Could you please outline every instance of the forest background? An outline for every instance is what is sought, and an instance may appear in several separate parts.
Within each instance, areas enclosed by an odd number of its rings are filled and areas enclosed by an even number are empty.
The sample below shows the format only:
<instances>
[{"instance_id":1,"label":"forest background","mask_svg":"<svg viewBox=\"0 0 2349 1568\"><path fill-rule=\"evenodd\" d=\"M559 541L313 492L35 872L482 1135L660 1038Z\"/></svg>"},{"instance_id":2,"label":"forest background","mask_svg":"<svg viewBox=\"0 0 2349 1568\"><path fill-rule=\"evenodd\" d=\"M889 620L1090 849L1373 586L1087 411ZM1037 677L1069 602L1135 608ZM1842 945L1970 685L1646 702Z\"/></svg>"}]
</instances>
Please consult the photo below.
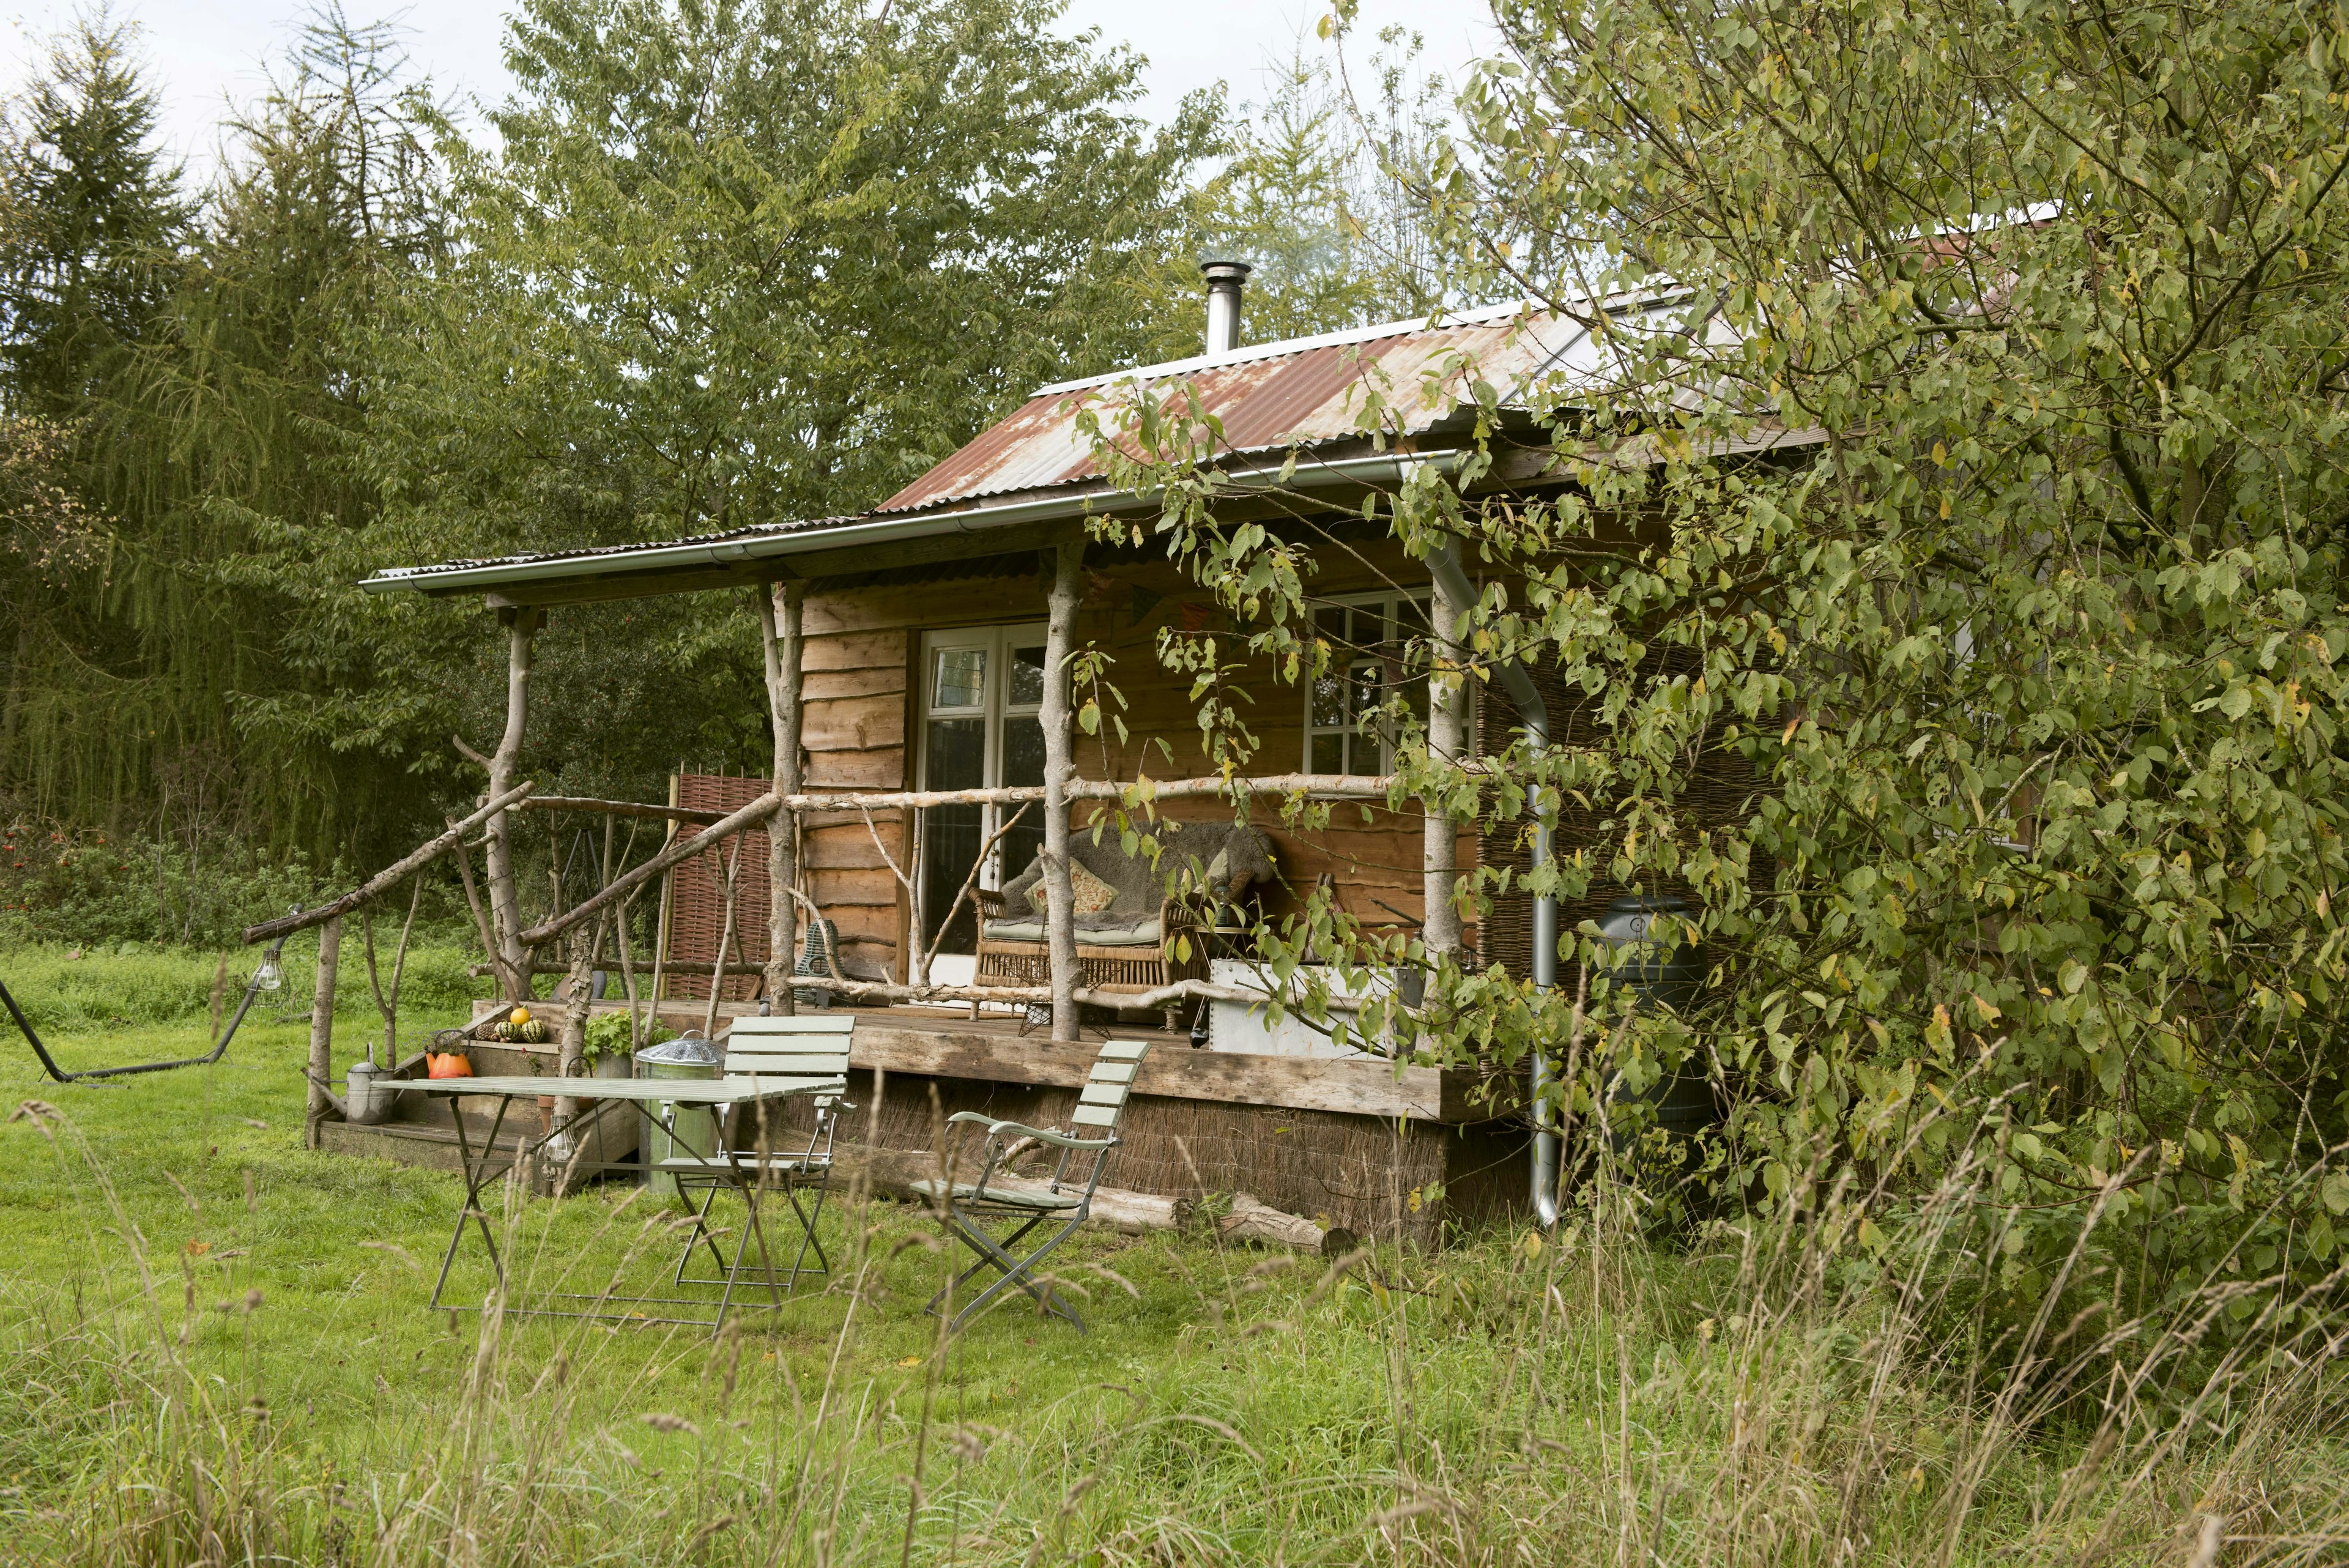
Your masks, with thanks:
<instances>
[{"instance_id":1,"label":"forest background","mask_svg":"<svg viewBox=\"0 0 2349 1568\"><path fill-rule=\"evenodd\" d=\"M673 7L646 0L528 0L509 28L510 97L470 125L409 68L396 26L354 25L328 0L294 28L264 93L224 121L216 171L200 184L160 150L157 87L130 24L87 13L8 104L0 151L0 919L24 938L213 943L311 888L336 861L355 869L396 857L481 786L451 737L493 737L504 683L473 605L368 600L353 585L383 566L645 539L864 510L959 446L1037 385L1078 369L1177 358L1196 347L1201 255L1236 254L1258 264L1247 329L1259 339L1423 313L1439 286L1423 225L1381 161L1433 142L1442 89L1417 70L1413 40L1391 32L1342 84L1331 56L1305 42L1253 105L1195 92L1164 127L1140 117L1144 61L1124 47L1055 36L1047 0L861 7L803 0ZM689 597L571 611L542 640L531 764L543 789L657 800L676 766L755 771L768 755L754 621Z\"/></svg>"}]
</instances>

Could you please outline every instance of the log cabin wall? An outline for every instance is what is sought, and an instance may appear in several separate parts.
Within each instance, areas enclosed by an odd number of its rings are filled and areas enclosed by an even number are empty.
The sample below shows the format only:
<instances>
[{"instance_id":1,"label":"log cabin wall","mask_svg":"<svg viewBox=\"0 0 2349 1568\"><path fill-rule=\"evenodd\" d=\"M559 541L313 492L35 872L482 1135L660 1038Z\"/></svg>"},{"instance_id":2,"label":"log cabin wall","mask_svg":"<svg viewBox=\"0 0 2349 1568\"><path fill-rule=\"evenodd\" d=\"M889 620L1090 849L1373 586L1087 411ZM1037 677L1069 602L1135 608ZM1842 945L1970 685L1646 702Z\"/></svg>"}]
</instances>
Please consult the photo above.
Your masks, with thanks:
<instances>
[{"instance_id":1,"label":"log cabin wall","mask_svg":"<svg viewBox=\"0 0 2349 1568\"><path fill-rule=\"evenodd\" d=\"M805 607L810 787L916 787L920 779L907 738L917 733L925 632L1042 620L1047 586L1032 554L962 566L972 575L832 591L812 588ZM1127 724L1123 743L1106 718L1098 735L1077 734L1074 759L1083 779L1179 778L1209 773L1186 677L1159 666L1155 639L1167 625L1208 629L1229 625L1226 616L1171 562L1099 551L1089 567L1076 635L1116 659L1102 679L1126 700L1122 712L1104 691L1102 706ZM1322 873L1332 873L1342 907L1370 922L1415 921L1422 912L1421 814L1340 803L1326 829L1303 833L1259 818L1272 842L1283 885L1267 902L1274 916L1294 912ZM843 929L878 939L885 898L891 938L902 931L907 910L861 818L846 815L806 828L812 897ZM1260 742L1253 772L1297 772L1308 765L1305 692L1278 680L1268 662L1244 673L1248 726ZM1375 544L1315 585L1317 597L1419 585L1414 566L1392 541ZM1210 799L1168 802L1165 815L1177 819L1216 818L1227 808ZM907 822L883 826L890 850L903 867ZM1461 865L1474 866L1475 836L1462 835ZM1091 805L1079 805L1079 825L1090 818Z\"/></svg>"},{"instance_id":2,"label":"log cabin wall","mask_svg":"<svg viewBox=\"0 0 2349 1568\"><path fill-rule=\"evenodd\" d=\"M1042 620L1047 586L1034 552L927 568L918 580L809 591L803 613L803 736L810 791L914 788L920 780L909 738L918 734L924 633ZM1209 773L1185 677L1158 665L1155 639L1164 626L1206 630L1229 627L1227 617L1171 562L1099 549L1089 566L1077 636L1116 659L1103 680L1124 695L1125 741L1105 721L1099 734L1076 736L1077 771L1087 780L1191 777ZM1340 907L1367 922L1398 928L1423 913L1420 813L1336 803L1327 828L1300 832L1259 815L1281 875L1266 905L1275 918L1297 911L1321 875L1330 874ZM851 972L905 981L902 940L911 911L882 851L857 812L805 816L800 858L807 894L839 928ZM1247 725L1260 743L1251 771L1272 774L1308 767L1305 693L1260 662L1243 672ZM673 898L672 955L690 961L712 958L722 919L720 867L707 856L679 867ZM1374 540L1327 559L1316 597L1423 587L1423 574L1392 541ZM749 835L740 873L742 955L754 965L766 958L764 836ZM684 775L678 804L728 811L764 790L764 779ZM911 813L875 820L882 846L905 868ZM1169 818L1214 819L1227 808L1212 799L1167 802ZM664 987L670 996L708 996L708 981L679 975ZM1462 834L1458 861L1464 872L1475 865L1476 837ZM750 995L755 981L729 981L729 998ZM1080 826L1094 807L1080 804Z\"/></svg>"}]
</instances>

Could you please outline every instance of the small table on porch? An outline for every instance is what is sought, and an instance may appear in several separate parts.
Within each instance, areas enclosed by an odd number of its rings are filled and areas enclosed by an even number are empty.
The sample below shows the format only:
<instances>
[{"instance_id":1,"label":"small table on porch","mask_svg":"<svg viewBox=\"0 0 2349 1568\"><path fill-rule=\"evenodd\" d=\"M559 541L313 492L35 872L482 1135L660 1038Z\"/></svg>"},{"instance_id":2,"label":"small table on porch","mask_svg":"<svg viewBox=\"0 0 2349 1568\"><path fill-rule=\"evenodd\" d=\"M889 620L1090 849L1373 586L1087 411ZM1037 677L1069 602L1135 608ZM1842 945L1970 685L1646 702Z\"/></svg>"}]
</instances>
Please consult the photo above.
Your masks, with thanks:
<instances>
[{"instance_id":1,"label":"small table on porch","mask_svg":"<svg viewBox=\"0 0 2349 1568\"><path fill-rule=\"evenodd\" d=\"M477 1225L502 1291L506 1283L505 1268L477 1197L484 1185L512 1168L529 1147L543 1146L553 1134L518 1145L501 1164L496 1139L514 1099L545 1097L551 1091L579 1102L632 1102L660 1106L666 1132L681 1150L705 1158L716 1156L717 1149L695 1149L678 1132L673 1113L678 1106L701 1106L716 1110L774 1098L844 1093L844 1079L738 1075L718 1080L565 1078L492 1076L393 1081L378 1087L449 1097L466 1189L428 1309L445 1310L440 1300L469 1220ZM564 1312L543 1308L508 1309L516 1314L602 1318L637 1316L611 1307L634 1303L706 1304L688 1298L605 1296L587 1297L607 1307L602 1311ZM495 1096L499 1106L477 1155L455 1099L470 1096ZM721 1327L741 1272L740 1257L727 1272L712 1332ZM658 1318L641 1321L702 1324L699 1318ZM774 1294L771 1268L768 1288Z\"/></svg>"}]
</instances>

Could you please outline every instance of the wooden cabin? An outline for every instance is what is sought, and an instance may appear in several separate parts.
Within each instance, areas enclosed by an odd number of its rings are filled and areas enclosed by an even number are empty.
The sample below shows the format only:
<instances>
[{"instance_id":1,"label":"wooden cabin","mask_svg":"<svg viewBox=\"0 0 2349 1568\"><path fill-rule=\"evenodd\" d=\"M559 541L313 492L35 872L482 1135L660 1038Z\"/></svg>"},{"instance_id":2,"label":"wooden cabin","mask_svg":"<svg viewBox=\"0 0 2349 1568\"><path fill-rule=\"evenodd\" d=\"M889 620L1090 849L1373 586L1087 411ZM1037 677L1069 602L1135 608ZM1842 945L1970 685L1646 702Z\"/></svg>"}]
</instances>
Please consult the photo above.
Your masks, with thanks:
<instances>
[{"instance_id":1,"label":"wooden cabin","mask_svg":"<svg viewBox=\"0 0 2349 1568\"><path fill-rule=\"evenodd\" d=\"M978 850L1003 827L1009 801L826 808L829 800L1044 786L1053 742L1041 720L1066 670L1050 628L1056 595L1073 614L1061 646L1107 653L1127 733L1072 734L1068 760L1080 782L1210 775L1186 677L1159 667L1158 634L1228 627L1228 617L1152 538L1105 544L1089 522L1155 515L1156 503L1111 486L1079 433L1076 412L1135 385L1186 381L1224 428L1230 522L1251 517L1310 548L1315 622L1350 651L1339 673L1312 690L1247 667L1253 774L1364 780L1390 771L1389 742L1350 716L1412 673L1392 654L1426 629L1430 571L1362 513L1364 497L1464 448L1459 393L1475 377L1512 396L1588 373L1592 338L1577 321L1516 306L1249 347L1226 342L1197 358L1049 386L929 472L863 514L615 547L389 570L367 588L479 597L523 648L547 610L656 594L751 589L771 597L798 673L777 696L778 763L774 780L680 776L666 806L686 834L772 791L790 799L788 876L837 932L843 971L875 987L911 987L917 935L946 928L926 978L945 993L973 981L972 922L944 916ZM1527 1126L1475 1073L1320 1048L1204 999L1118 1024L1156 1037L1111 1183L1186 1199L1232 1191L1360 1233L1437 1239L1445 1220L1473 1222L1526 1202ZM1030 1030L1019 1008L876 993L838 1000L863 1008L854 1065L880 1082L854 1131L902 1152L929 1149L938 1112L977 1107L1031 1120L1062 1109L1092 1054L1073 1010L1056 1004L1052 1030ZM1421 813L1349 800L1321 831L1299 831L1259 815L1278 874L1260 893L1266 915L1289 914L1319 884L1368 925L1411 929L1425 916L1428 890L1491 855L1523 857L1514 834L1482 846L1468 828L1430 836ZM665 957L704 971L664 975L659 1008L672 1024L700 1022L721 930L719 857L705 854L669 871ZM802 927L788 905L770 905L768 845L746 844L735 892L742 961L756 967ZM1523 900L1469 921L1460 939L1484 958L1524 964L1530 944ZM1033 858L1043 831L1034 815L1007 832L979 879L999 887ZM1485 488L1530 490L1558 483L1539 447L1506 454ZM1469 732L1506 737L1516 714L1488 690ZM1207 795L1164 803L1167 816L1228 819L1230 802ZM728 978L720 1012L742 1011L771 978ZM380 1148L383 1130L352 1128L328 1142ZM1085 821L1086 805L1047 796L1045 807Z\"/></svg>"}]
</instances>

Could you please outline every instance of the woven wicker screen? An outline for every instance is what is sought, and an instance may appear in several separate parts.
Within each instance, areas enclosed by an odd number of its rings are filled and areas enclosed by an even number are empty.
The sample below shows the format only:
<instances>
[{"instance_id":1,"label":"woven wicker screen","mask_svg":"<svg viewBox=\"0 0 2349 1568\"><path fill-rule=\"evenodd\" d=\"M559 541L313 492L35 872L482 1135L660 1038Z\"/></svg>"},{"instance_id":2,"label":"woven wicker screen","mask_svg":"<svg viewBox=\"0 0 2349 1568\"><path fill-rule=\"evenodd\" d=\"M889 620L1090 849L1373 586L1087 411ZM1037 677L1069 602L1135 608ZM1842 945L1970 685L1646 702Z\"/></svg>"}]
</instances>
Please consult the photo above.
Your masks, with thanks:
<instances>
[{"instance_id":1,"label":"woven wicker screen","mask_svg":"<svg viewBox=\"0 0 2349 1568\"><path fill-rule=\"evenodd\" d=\"M724 865L734 855L734 841L678 864L671 874L669 955L677 960L705 962L716 961L725 919ZM764 830L741 834L737 881L737 935L740 962L763 964L769 954L769 839ZM682 774L677 779L677 805L685 807L730 813L767 792L766 778ZM665 975L663 990L668 998L709 999L709 976ZM756 997L761 985L758 976L728 977L723 999L746 1002ZM689 838L698 828L681 827L680 835Z\"/></svg>"},{"instance_id":2,"label":"woven wicker screen","mask_svg":"<svg viewBox=\"0 0 2349 1568\"><path fill-rule=\"evenodd\" d=\"M1702 754L1681 800L1682 820L1702 831L1744 834L1762 789L1745 759L1718 743ZM1493 911L1481 934L1480 960L1502 964L1513 976L1531 974L1531 896L1516 890L1493 899ZM1588 744L1596 735L1592 713L1599 701L1562 681L1554 669L1543 664L1532 671L1534 686L1548 708L1554 745ZM1531 866L1531 833L1511 825L1485 832L1478 841L1482 865L1526 872ZM1556 850L1562 857L1578 848L1596 848L1604 815L1568 802L1557 826ZM1594 879L1587 895L1560 908L1558 930L1569 934L1585 919L1596 919L1623 889L1603 875ZM1696 656L1685 649L1667 649L1653 651L1640 671L1641 680L1664 678L1696 666ZM1499 683L1485 688L1485 721L1505 733L1522 722ZM1765 857L1756 857L1752 871L1756 887L1770 887L1775 873ZM1656 890L1691 896L1691 888L1675 879ZM1561 970L1559 984L1569 987L1577 982L1571 965Z\"/></svg>"}]
</instances>

